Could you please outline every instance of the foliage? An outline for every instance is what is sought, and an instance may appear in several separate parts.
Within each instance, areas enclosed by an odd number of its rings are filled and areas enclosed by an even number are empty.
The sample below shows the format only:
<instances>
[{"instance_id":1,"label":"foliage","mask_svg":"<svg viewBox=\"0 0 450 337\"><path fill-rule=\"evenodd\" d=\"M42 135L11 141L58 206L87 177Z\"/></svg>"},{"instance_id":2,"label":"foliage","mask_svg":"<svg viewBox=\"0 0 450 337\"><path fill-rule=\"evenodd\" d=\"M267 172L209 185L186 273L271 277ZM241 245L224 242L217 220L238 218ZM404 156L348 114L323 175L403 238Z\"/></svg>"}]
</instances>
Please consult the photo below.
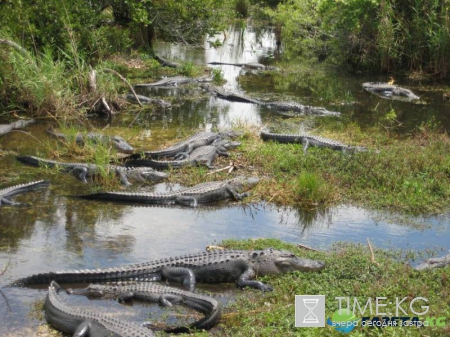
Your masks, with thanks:
<instances>
[{"instance_id":1,"label":"foliage","mask_svg":"<svg viewBox=\"0 0 450 337\"><path fill-rule=\"evenodd\" d=\"M450 54L450 24L449 15L450 5L448 1L424 0L405 1L383 0L292 0L279 4L276 10L267 10L275 22L283 25L282 33L285 47L291 53L300 54L309 58L314 56L320 60L328 58L338 63L346 63L355 68L362 68L389 72L398 71L415 71L432 73L436 75L447 76L449 72Z\"/></svg>"}]
</instances>

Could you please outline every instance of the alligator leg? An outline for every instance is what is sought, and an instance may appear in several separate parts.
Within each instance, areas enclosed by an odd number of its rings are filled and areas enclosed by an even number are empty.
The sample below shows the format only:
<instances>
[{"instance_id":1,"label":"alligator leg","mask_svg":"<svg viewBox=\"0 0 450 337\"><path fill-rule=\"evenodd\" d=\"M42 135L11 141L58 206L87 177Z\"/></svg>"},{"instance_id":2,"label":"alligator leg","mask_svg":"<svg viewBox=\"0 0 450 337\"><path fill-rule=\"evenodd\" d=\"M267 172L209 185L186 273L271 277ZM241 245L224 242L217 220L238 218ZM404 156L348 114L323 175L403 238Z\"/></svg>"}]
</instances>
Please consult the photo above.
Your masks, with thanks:
<instances>
[{"instance_id":1,"label":"alligator leg","mask_svg":"<svg viewBox=\"0 0 450 337\"><path fill-rule=\"evenodd\" d=\"M85 183L87 183L88 168L87 170L87 168L83 166L79 166L72 169L69 169L69 172L75 175L75 177Z\"/></svg>"},{"instance_id":2,"label":"alligator leg","mask_svg":"<svg viewBox=\"0 0 450 337\"><path fill-rule=\"evenodd\" d=\"M122 184L126 186L130 186L131 184L128 180L127 176L125 172L120 170L116 170L116 174L119 175L120 180Z\"/></svg>"},{"instance_id":3,"label":"alligator leg","mask_svg":"<svg viewBox=\"0 0 450 337\"><path fill-rule=\"evenodd\" d=\"M196 281L194 273L190 269L182 267L163 267L161 271L162 278L170 281L181 282L185 288L189 288L190 291L193 291L195 287Z\"/></svg>"},{"instance_id":4,"label":"alligator leg","mask_svg":"<svg viewBox=\"0 0 450 337\"><path fill-rule=\"evenodd\" d=\"M262 291L272 291L273 287L269 285L264 284L263 282L252 280L251 279L255 278L256 274L254 270L255 269L249 268L243 273L242 273L236 283L237 287L241 289L248 287L258 289Z\"/></svg>"},{"instance_id":5,"label":"alligator leg","mask_svg":"<svg viewBox=\"0 0 450 337\"><path fill-rule=\"evenodd\" d=\"M251 192L237 193L232 187L228 186L225 188L228 194L233 197L233 199L237 201L241 201L245 198L251 195Z\"/></svg>"}]
</instances>

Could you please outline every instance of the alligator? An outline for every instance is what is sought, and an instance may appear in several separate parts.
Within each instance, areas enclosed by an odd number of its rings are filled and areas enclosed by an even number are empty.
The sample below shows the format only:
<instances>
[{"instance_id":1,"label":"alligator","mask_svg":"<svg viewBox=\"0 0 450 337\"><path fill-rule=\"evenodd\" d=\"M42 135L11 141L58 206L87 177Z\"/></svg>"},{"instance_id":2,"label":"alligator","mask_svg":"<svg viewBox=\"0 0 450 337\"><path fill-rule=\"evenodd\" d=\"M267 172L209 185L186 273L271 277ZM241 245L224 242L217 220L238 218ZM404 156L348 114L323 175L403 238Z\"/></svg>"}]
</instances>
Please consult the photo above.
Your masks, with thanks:
<instances>
[{"instance_id":1,"label":"alligator","mask_svg":"<svg viewBox=\"0 0 450 337\"><path fill-rule=\"evenodd\" d=\"M277 101L267 102L248 97L248 96L238 93L227 91L222 88L216 86L208 85L204 85L201 87L218 97L229 101L236 102L250 103L259 105L264 106L270 109L283 112L283 114L287 115L286 111L287 112L294 112L294 114L288 114L297 116L300 115L307 115L330 116L340 116L339 112L330 111L322 107L318 107L308 106L295 102L283 101Z\"/></svg>"},{"instance_id":2,"label":"alligator","mask_svg":"<svg viewBox=\"0 0 450 337\"><path fill-rule=\"evenodd\" d=\"M144 166L153 168L159 170L173 168L181 168L187 166L195 166L204 165L211 169L215 168L212 163L218 155L229 156L227 151L241 145L241 143L228 140L221 140L212 144L199 147L194 150L189 154L183 153L179 153L178 156L183 156L187 158L179 160L170 160L162 161L150 159L142 159L130 160L125 163L126 166L139 167Z\"/></svg>"},{"instance_id":3,"label":"alligator","mask_svg":"<svg viewBox=\"0 0 450 337\"><path fill-rule=\"evenodd\" d=\"M216 132L199 132L191 136L186 139L167 148L162 150L150 151L143 151L142 155L138 154L131 157L131 159L142 158L140 157L149 158L174 158L177 154L182 153L190 154L193 150L201 146L209 145L216 141L223 139L230 138L235 138L241 134L233 131Z\"/></svg>"},{"instance_id":4,"label":"alligator","mask_svg":"<svg viewBox=\"0 0 450 337\"><path fill-rule=\"evenodd\" d=\"M363 89L380 97L390 99L404 100L407 101L417 100L421 99L410 90L390 83L380 82L367 82L362 84Z\"/></svg>"},{"instance_id":5,"label":"alligator","mask_svg":"<svg viewBox=\"0 0 450 337\"><path fill-rule=\"evenodd\" d=\"M142 87L146 87L167 86L177 86L182 84L193 83L211 82L212 78L211 77L207 77L191 78L183 76L177 76L173 77L170 77L164 78L156 82L151 83L137 84L133 86L137 88Z\"/></svg>"},{"instance_id":6,"label":"alligator","mask_svg":"<svg viewBox=\"0 0 450 337\"><path fill-rule=\"evenodd\" d=\"M126 140L119 136L109 136L94 132L89 132L84 136L80 134L77 134L75 140L77 145L82 146L86 143L85 139L89 142L96 143L100 143L104 145L112 144L116 149L116 150L120 152L129 154L133 153L134 149L131 145L126 142ZM53 128L48 128L47 132L56 137L62 140L67 141L67 137L63 134L54 130Z\"/></svg>"},{"instance_id":7,"label":"alligator","mask_svg":"<svg viewBox=\"0 0 450 337\"><path fill-rule=\"evenodd\" d=\"M162 108L168 108L168 109L172 107L171 103L161 99L156 99L150 98L146 96L140 95L135 95L131 93L129 93L125 96L126 100L132 103L137 103L136 97L138 98L140 103L143 104L155 104L161 107Z\"/></svg>"},{"instance_id":8,"label":"alligator","mask_svg":"<svg viewBox=\"0 0 450 337\"><path fill-rule=\"evenodd\" d=\"M344 153L363 152L367 151L367 148L363 147L347 145L331 139L310 134L306 133L296 134L282 134L272 133L267 130L261 130L260 136L263 141L274 141L280 143L291 143L302 144L303 148L304 154L306 154L308 147L311 146L329 148L335 150L341 151Z\"/></svg>"},{"instance_id":9,"label":"alligator","mask_svg":"<svg viewBox=\"0 0 450 337\"><path fill-rule=\"evenodd\" d=\"M29 125L30 124L35 123L35 120L33 119L29 119L31 120L20 120L13 122L9 124L0 124L0 136L1 136L10 132L15 129L20 129L25 127Z\"/></svg>"},{"instance_id":10,"label":"alligator","mask_svg":"<svg viewBox=\"0 0 450 337\"><path fill-rule=\"evenodd\" d=\"M61 288L55 281L51 281L46 299L44 304L45 316L48 322L56 329L72 336L84 337L82 336L109 337L153 337L156 335L149 329L127 321L110 316L106 314L87 310L81 307L73 307L68 305L61 297L59 293Z\"/></svg>"},{"instance_id":11,"label":"alligator","mask_svg":"<svg viewBox=\"0 0 450 337\"><path fill-rule=\"evenodd\" d=\"M245 68L257 70L278 70L278 68L273 66L267 66L257 62L241 63L236 63L216 62L208 62L208 64L215 65L230 65Z\"/></svg>"},{"instance_id":12,"label":"alligator","mask_svg":"<svg viewBox=\"0 0 450 337\"><path fill-rule=\"evenodd\" d=\"M247 190L259 182L259 178L236 177L228 180L207 182L190 187L174 191L159 193L116 192L102 192L79 196L84 199L103 200L121 202L129 202L150 204L163 205L180 205L184 206L195 207L199 204L231 199L239 201L250 195L250 192L238 193L243 190Z\"/></svg>"},{"instance_id":13,"label":"alligator","mask_svg":"<svg viewBox=\"0 0 450 337\"><path fill-rule=\"evenodd\" d=\"M158 55L154 55L154 59L155 59L163 66L165 66L173 68L180 68L181 66L181 64L173 61L170 61L161 57Z\"/></svg>"},{"instance_id":14,"label":"alligator","mask_svg":"<svg viewBox=\"0 0 450 337\"><path fill-rule=\"evenodd\" d=\"M425 261L414 268L415 269L420 271L421 270L436 268L441 268L450 265L450 254L447 255L439 258L430 258Z\"/></svg>"},{"instance_id":15,"label":"alligator","mask_svg":"<svg viewBox=\"0 0 450 337\"><path fill-rule=\"evenodd\" d=\"M218 97L229 101L236 102L248 103L257 104L261 104L261 101L251 98L245 95L233 92L227 91L222 88L215 86L207 84L201 86L202 88Z\"/></svg>"},{"instance_id":16,"label":"alligator","mask_svg":"<svg viewBox=\"0 0 450 337\"><path fill-rule=\"evenodd\" d=\"M235 282L237 286L242 289L248 287L265 291L274 290L271 286L260 281L254 280L256 276L277 275L297 271L321 271L325 266L325 262L301 258L288 251L268 248L263 250L215 250L173 257L147 262L108 268L50 272L32 275L15 281L11 286L22 286L48 283L54 280L60 283L112 282L129 280L145 282L166 280L181 283L192 292L195 288L196 282L205 283L212 283Z\"/></svg>"},{"instance_id":17,"label":"alligator","mask_svg":"<svg viewBox=\"0 0 450 337\"><path fill-rule=\"evenodd\" d=\"M148 181L157 182L161 181L167 178L168 174L156 171L150 168L142 167L128 167L109 164L102 166L96 164L90 163L61 162L27 155L20 155L16 157L20 162L34 166L40 167L38 166L56 167L66 172L69 172L73 174L80 180L85 183L87 183L87 177L98 174L103 171L106 172L115 172L120 178L121 183L125 185L131 185L127 178L130 178L140 182Z\"/></svg>"},{"instance_id":18,"label":"alligator","mask_svg":"<svg viewBox=\"0 0 450 337\"><path fill-rule=\"evenodd\" d=\"M12 186L0 189L0 206L5 205L16 206L23 205L25 204L15 202L10 200L9 197L28 192L37 190L48 187L50 184L50 182L43 180L27 183Z\"/></svg>"},{"instance_id":19,"label":"alligator","mask_svg":"<svg viewBox=\"0 0 450 337\"><path fill-rule=\"evenodd\" d=\"M222 311L222 307L220 303L211 297L190 292L175 288L147 282L125 282L113 284L90 284L88 287L80 289L67 289L67 293L95 297L109 298L113 297L118 298L120 302L125 302L134 299L158 303L163 306L172 306L177 304L181 304L204 314L205 317L195 322L185 329L181 327L177 328L165 329L166 332L188 332L191 330L209 330L217 324L221 317Z\"/></svg>"}]
</instances>

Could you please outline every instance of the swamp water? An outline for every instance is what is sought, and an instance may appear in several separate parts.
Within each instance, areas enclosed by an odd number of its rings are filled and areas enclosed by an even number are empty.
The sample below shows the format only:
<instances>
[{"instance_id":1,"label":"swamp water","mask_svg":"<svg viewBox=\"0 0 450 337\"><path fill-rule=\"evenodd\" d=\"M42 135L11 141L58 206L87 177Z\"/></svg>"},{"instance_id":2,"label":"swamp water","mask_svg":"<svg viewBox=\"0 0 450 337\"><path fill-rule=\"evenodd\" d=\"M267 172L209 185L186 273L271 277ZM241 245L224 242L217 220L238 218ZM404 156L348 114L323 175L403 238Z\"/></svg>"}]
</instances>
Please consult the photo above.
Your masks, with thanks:
<instances>
[{"instance_id":1,"label":"swamp water","mask_svg":"<svg viewBox=\"0 0 450 337\"><path fill-rule=\"evenodd\" d=\"M215 244L226 238L242 239L264 237L273 237L326 250L336 241L366 242L367 237L376 247L421 250L434 249L449 250L450 215L406 218L386 213L369 211L355 206L343 205L322 212L310 212L287 207L283 208L264 203L243 205L233 202L192 209L181 207L148 207L81 200L72 196L92 191L92 186L85 186L71 176L47 171L45 177L34 168L22 165L6 152L0 159L0 169L3 179L21 182L48 178L52 184L49 189L14 197L14 201L31 203L33 207L0 207L0 270L7 266L5 273L0 278L0 324L3 336L35 336L39 325L45 322L39 307L46 293L45 288L2 288L15 279L39 272L113 266L150 260L204 250L206 245ZM325 74L285 74L281 72L249 72L244 76L240 67L225 65L213 67L221 70L226 80L225 88L245 92L253 97L278 99L285 97L309 105L324 106L331 110L343 112L341 118L308 118L303 122L312 127L326 122L338 128L350 121L359 124L362 128L379 123L380 118L394 108L402 125L402 134L406 135L418 125L433 118L446 127L450 124L449 105L439 102L437 94L420 90L418 84L410 85L427 103L418 105L384 100L362 91L360 83L386 79L335 77ZM289 123L289 119L280 117L271 110L244 103L232 103L212 97L206 99L200 89L179 87L156 89L146 94L174 96L180 103L170 110L158 111L150 116L142 113L133 125L137 135L130 142L138 148L158 148L160 144L177 137L183 137L196 131L227 127L237 123L264 125L275 123ZM179 45L159 44L158 51L164 57L186 60L193 63L224 62L229 63L254 62L271 63L275 56L275 43L271 29L231 29L221 48L213 49L205 42L204 48L187 48ZM83 297L72 296L69 303L88 306L93 309L113 313L128 320L142 322L151 314L151 321L176 322L184 312L171 310L169 316L157 306L122 306L113 301L91 301ZM49 153L48 144L58 145L56 141L35 141L49 138L44 130L50 125L39 123L26 128L27 134L17 130L0 138L0 149L25 154L45 155ZM198 285L200 289L210 290L221 300L226 301L240 293L230 284L213 286ZM183 97L191 97L198 94L202 99L183 102ZM126 125L118 123L111 128L118 131ZM151 191L154 186L142 185L142 189ZM337 100L329 99L326 95L333 95Z\"/></svg>"}]
</instances>

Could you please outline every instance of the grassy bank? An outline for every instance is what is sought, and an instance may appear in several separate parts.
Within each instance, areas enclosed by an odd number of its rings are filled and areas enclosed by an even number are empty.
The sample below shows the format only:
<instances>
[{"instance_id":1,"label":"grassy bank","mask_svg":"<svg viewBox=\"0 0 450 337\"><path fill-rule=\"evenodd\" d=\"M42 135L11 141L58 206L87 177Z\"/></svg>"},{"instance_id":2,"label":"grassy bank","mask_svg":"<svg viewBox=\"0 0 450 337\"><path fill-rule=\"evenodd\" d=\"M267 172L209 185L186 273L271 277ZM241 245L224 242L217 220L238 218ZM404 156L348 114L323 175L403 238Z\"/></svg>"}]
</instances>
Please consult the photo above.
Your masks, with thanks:
<instances>
[{"instance_id":1,"label":"grassy bank","mask_svg":"<svg viewBox=\"0 0 450 337\"><path fill-rule=\"evenodd\" d=\"M369 298L386 297L388 301L394 301L396 297L402 299L407 296L403 306L411 317L411 312L407 309L410 301L416 297L424 297L428 299L429 312L425 316L450 317L449 301L450 297L450 267L423 272L416 271L402 262L413 255L403 252L373 250L374 262L370 250L367 246L338 243L328 252L318 252L306 250L274 239L259 239L244 241L225 241L225 246L229 248L248 249L262 249L268 247L287 249L300 256L326 261L327 266L323 271L316 273L298 273L262 278L264 282L273 285L274 291L270 293L262 293L252 290L245 290L243 295L238 298L235 304L227 308L220 325L219 335L234 336L342 336L333 327L317 328L294 328L294 295L326 295L326 317L330 317L338 308L338 302L334 297L356 297L363 306ZM359 326L348 335L355 336L441 336L450 334L449 323L446 327L429 327L421 329L414 327L391 327L379 329ZM414 311L422 311L418 305ZM357 312L356 317L361 318Z\"/></svg>"},{"instance_id":2,"label":"grassy bank","mask_svg":"<svg viewBox=\"0 0 450 337\"><path fill-rule=\"evenodd\" d=\"M448 155L450 148L450 140L446 133L431 132L426 128L419 128L415 134L408 138L398 139L381 132L363 133L350 127L343 132L326 132L321 135L353 145L366 146L370 151L351 155L323 148L309 148L305 156L302 146L295 144L279 144L272 142L262 142L257 135L259 131L247 132L235 161L246 171L264 178L255 190L255 197L274 202L281 205L297 205L307 208L325 207L343 202L354 203L377 209L387 209L415 214L424 213L439 213L447 208L450 200L450 159Z\"/></svg>"}]
</instances>

